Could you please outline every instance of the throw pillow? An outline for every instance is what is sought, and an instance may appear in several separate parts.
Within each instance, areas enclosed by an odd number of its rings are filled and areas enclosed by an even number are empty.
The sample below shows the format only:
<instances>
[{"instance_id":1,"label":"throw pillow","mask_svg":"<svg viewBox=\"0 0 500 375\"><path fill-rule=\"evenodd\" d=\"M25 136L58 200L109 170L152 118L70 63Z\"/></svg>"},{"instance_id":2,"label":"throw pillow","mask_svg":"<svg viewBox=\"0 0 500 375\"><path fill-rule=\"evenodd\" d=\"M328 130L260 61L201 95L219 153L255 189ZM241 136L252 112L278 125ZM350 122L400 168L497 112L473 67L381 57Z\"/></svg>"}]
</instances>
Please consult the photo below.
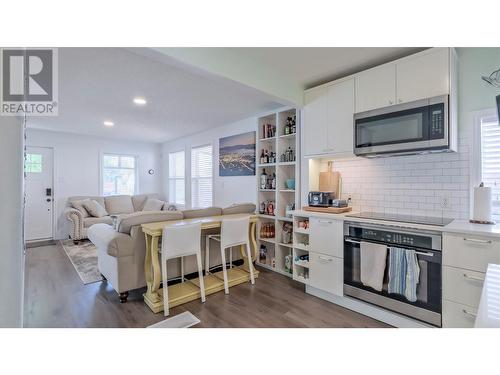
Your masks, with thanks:
<instances>
[{"instance_id":1,"label":"throw pillow","mask_svg":"<svg viewBox=\"0 0 500 375\"><path fill-rule=\"evenodd\" d=\"M73 207L74 208L82 213L83 217L85 218L89 217L89 213L88 212L85 208L83 204L88 201L90 201L90 199L86 198L88 199L78 200L72 201L71 203Z\"/></svg>"},{"instance_id":2,"label":"throw pillow","mask_svg":"<svg viewBox=\"0 0 500 375\"><path fill-rule=\"evenodd\" d=\"M83 205L84 207L89 213L91 215L94 217L99 217L97 218L103 217L108 215L108 213L105 208L100 205L97 201L93 200L89 200L88 202L84 202Z\"/></svg>"},{"instance_id":3,"label":"throw pillow","mask_svg":"<svg viewBox=\"0 0 500 375\"><path fill-rule=\"evenodd\" d=\"M142 211L161 211L164 205L164 202L160 200L151 198L148 198L145 203L143 209L142 207Z\"/></svg>"}]
</instances>

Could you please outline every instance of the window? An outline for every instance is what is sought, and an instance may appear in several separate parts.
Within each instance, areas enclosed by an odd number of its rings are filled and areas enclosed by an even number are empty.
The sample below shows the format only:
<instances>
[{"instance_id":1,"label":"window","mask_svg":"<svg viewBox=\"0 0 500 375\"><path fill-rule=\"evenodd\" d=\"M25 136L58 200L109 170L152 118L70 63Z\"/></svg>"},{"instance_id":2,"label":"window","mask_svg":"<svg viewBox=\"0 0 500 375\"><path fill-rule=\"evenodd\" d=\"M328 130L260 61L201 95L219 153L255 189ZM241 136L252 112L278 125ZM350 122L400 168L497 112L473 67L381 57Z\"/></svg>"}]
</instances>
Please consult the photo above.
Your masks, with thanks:
<instances>
[{"instance_id":1,"label":"window","mask_svg":"<svg viewBox=\"0 0 500 375\"><path fill-rule=\"evenodd\" d=\"M192 148L191 153L191 191L192 203L191 201L192 208L202 208L211 206L213 197L212 192L212 145L206 145L200 147Z\"/></svg>"},{"instance_id":2,"label":"window","mask_svg":"<svg viewBox=\"0 0 500 375\"><path fill-rule=\"evenodd\" d=\"M136 193L137 183L137 174L136 170L137 164L137 159L135 156L125 155L104 154L102 161L102 193L104 196L117 195L132 195Z\"/></svg>"},{"instance_id":3,"label":"window","mask_svg":"<svg viewBox=\"0 0 500 375\"><path fill-rule=\"evenodd\" d=\"M42 155L40 154L31 154L27 153L25 157L25 172L28 173L41 173L42 171Z\"/></svg>"},{"instance_id":4,"label":"window","mask_svg":"<svg viewBox=\"0 0 500 375\"><path fill-rule=\"evenodd\" d=\"M480 181L484 183L485 186L492 188L492 211L495 219L500 221L500 127L496 116L491 116L481 116L480 123L480 158L481 162L480 173Z\"/></svg>"},{"instance_id":5,"label":"window","mask_svg":"<svg viewBox=\"0 0 500 375\"><path fill-rule=\"evenodd\" d=\"M176 204L181 205L185 205L185 151L175 152L169 153L169 175L168 179L169 187L169 201Z\"/></svg>"}]
</instances>

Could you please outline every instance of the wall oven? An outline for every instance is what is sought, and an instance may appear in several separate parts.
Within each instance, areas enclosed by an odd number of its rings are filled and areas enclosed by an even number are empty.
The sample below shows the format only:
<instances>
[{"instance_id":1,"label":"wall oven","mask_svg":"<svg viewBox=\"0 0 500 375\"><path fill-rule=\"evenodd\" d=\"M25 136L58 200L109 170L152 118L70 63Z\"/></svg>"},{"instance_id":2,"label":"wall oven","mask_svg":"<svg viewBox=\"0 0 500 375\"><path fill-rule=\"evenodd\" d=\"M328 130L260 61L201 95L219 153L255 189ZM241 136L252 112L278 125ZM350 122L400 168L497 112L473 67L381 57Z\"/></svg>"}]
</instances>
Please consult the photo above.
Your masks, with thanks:
<instances>
[{"instance_id":1,"label":"wall oven","mask_svg":"<svg viewBox=\"0 0 500 375\"><path fill-rule=\"evenodd\" d=\"M442 293L441 240L441 233L437 232L415 230L385 225L378 225L350 222L345 222L344 227L344 295L352 297L407 316L439 327L441 326L441 297ZM388 250L383 280L383 286L381 291L377 291L369 286L365 286L361 281L361 245L362 241L380 244L389 247L396 247L402 249L414 250L416 255L420 272L416 292L416 300L412 303L403 295L388 292L390 259Z\"/></svg>"},{"instance_id":2,"label":"wall oven","mask_svg":"<svg viewBox=\"0 0 500 375\"><path fill-rule=\"evenodd\" d=\"M360 113L354 114L354 151L356 155L368 157L387 156L398 154L409 154L429 152L448 151L450 147L449 111L448 95L402 104Z\"/></svg>"}]
</instances>

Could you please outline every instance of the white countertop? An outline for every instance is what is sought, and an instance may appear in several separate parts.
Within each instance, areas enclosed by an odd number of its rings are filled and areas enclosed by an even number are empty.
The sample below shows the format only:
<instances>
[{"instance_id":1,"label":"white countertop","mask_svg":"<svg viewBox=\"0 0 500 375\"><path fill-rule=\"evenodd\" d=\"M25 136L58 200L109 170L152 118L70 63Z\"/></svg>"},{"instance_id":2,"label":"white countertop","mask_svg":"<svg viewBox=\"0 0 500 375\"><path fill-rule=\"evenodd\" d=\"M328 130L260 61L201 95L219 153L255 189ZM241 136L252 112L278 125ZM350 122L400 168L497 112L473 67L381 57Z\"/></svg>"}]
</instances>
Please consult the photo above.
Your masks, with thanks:
<instances>
[{"instance_id":1,"label":"white countertop","mask_svg":"<svg viewBox=\"0 0 500 375\"><path fill-rule=\"evenodd\" d=\"M457 233L491 237L500 238L500 224L493 225L483 224L473 224L466 220L456 220L445 226L439 226L390 221L369 219L352 217L347 216L357 213L353 211L340 214L335 214L314 212L301 210L288 211L296 216L311 217L316 217L347 221L398 226L415 229L435 231L450 233Z\"/></svg>"},{"instance_id":2,"label":"white countertop","mask_svg":"<svg viewBox=\"0 0 500 375\"><path fill-rule=\"evenodd\" d=\"M494 264L489 264L486 275L476 319L475 324L475 328L500 328L500 265Z\"/></svg>"}]
</instances>

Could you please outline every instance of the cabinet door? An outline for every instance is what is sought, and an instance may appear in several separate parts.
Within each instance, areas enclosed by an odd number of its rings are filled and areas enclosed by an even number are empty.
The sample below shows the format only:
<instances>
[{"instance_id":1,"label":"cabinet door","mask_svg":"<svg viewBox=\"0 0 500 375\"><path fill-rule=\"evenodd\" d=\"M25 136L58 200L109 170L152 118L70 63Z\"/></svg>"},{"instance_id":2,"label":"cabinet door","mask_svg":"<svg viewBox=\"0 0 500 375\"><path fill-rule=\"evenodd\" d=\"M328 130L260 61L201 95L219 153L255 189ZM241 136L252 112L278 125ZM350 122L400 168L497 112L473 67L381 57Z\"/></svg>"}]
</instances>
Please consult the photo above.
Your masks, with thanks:
<instances>
[{"instance_id":1,"label":"cabinet door","mask_svg":"<svg viewBox=\"0 0 500 375\"><path fill-rule=\"evenodd\" d=\"M443 328L473 328L477 314L477 309L472 307L457 303L445 300L442 300L442 322Z\"/></svg>"},{"instance_id":2,"label":"cabinet door","mask_svg":"<svg viewBox=\"0 0 500 375\"><path fill-rule=\"evenodd\" d=\"M305 104L303 112L302 131L304 142L303 146L304 150L304 155L308 156L326 153L327 145L327 89L325 88L310 91L305 93Z\"/></svg>"},{"instance_id":3,"label":"cabinet door","mask_svg":"<svg viewBox=\"0 0 500 375\"><path fill-rule=\"evenodd\" d=\"M344 153L353 153L353 125L354 103L355 98L354 93L354 78L331 85L328 88L327 118L328 125L327 136L327 153L331 154Z\"/></svg>"},{"instance_id":4,"label":"cabinet door","mask_svg":"<svg viewBox=\"0 0 500 375\"><path fill-rule=\"evenodd\" d=\"M343 222L339 220L322 218L310 217L310 229L309 240L310 248L314 251L333 256L343 258Z\"/></svg>"},{"instance_id":5,"label":"cabinet door","mask_svg":"<svg viewBox=\"0 0 500 375\"><path fill-rule=\"evenodd\" d=\"M389 64L363 72L362 72L357 75L355 80L356 82L356 113L367 111L396 104L396 64Z\"/></svg>"},{"instance_id":6,"label":"cabinet door","mask_svg":"<svg viewBox=\"0 0 500 375\"><path fill-rule=\"evenodd\" d=\"M396 64L396 91L398 104L427 98L442 95L449 94L449 50L445 48L439 49L430 53L409 58Z\"/></svg>"},{"instance_id":7,"label":"cabinet door","mask_svg":"<svg viewBox=\"0 0 500 375\"><path fill-rule=\"evenodd\" d=\"M342 259L319 253L310 252L309 256L310 258L309 262L310 267L309 274L309 285L311 286L330 293L341 296L343 295L343 261Z\"/></svg>"}]
</instances>

